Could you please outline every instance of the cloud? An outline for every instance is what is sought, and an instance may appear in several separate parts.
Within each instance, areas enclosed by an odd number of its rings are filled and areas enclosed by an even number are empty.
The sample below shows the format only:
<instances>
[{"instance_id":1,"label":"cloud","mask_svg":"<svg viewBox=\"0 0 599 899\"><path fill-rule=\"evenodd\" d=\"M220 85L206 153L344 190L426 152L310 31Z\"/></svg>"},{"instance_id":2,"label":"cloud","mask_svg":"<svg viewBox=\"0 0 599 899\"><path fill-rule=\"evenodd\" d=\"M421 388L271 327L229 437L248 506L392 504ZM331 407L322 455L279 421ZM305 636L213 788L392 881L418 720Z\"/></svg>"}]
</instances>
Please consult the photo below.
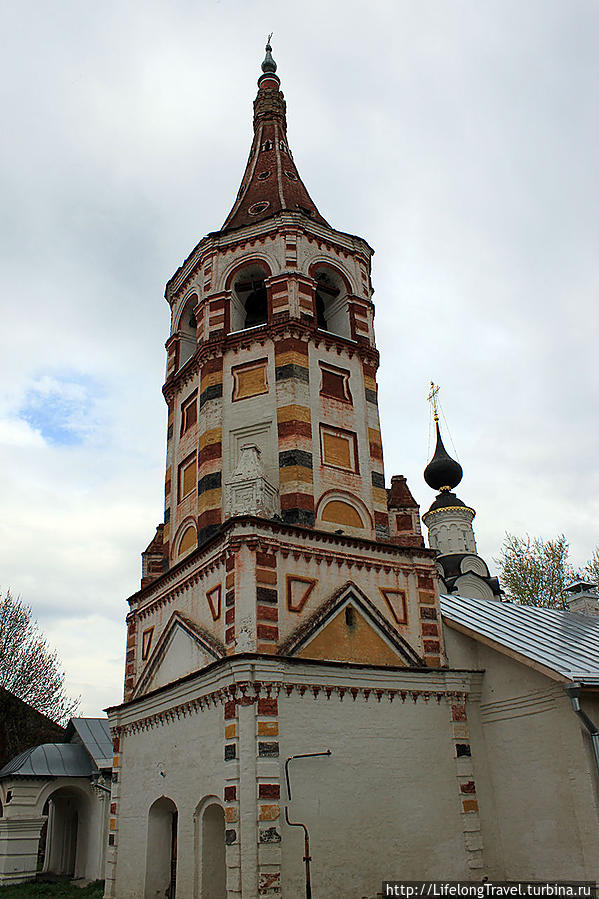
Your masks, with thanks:
<instances>
[{"instance_id":1,"label":"cloud","mask_svg":"<svg viewBox=\"0 0 599 899\"><path fill-rule=\"evenodd\" d=\"M202 236L221 225L237 192L250 145L252 106L266 34L274 29L273 47L288 105L289 138L299 170L318 208L334 227L364 236L377 251L373 261L382 427L387 478L402 471L424 510L434 498L421 478L427 459L428 383L434 377L465 472L459 495L475 507L478 546L490 565L506 531L569 535L577 563L585 562L597 538L599 435L594 413L599 382L595 344L599 325L597 236L599 124L591 85L599 78L599 10L590 2L491 0L482 4L383 2L367 7L355 0L305 1L300 18L292 5L232 0L211 4L156 0L83 6L67 0L47 11L30 2L3 5L0 26L11 38L2 54L0 88L6 138L0 148L0 185L6 214L0 222L0 259L3 283L0 424L0 569L2 581L29 602L62 656L73 690L85 696L89 714L121 697L125 598L139 586L140 556L163 512L166 408L161 394L169 320L163 285Z\"/></svg>"},{"instance_id":2,"label":"cloud","mask_svg":"<svg viewBox=\"0 0 599 899\"><path fill-rule=\"evenodd\" d=\"M47 442L54 445L70 446L82 443L98 424L94 420L93 399L97 389L89 377L72 375L55 376L45 374L35 380L27 392L18 416Z\"/></svg>"}]
</instances>

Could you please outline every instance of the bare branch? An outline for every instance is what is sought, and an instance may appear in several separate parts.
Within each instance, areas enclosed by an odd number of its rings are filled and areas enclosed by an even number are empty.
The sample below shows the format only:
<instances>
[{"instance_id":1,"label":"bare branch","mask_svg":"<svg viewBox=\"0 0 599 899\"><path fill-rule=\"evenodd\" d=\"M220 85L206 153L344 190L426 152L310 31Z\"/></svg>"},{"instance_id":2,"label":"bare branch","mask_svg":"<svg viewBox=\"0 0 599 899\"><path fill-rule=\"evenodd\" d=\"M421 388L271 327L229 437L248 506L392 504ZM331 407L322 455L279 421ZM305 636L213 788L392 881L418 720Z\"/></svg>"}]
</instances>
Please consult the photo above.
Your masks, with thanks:
<instances>
[{"instance_id":1,"label":"bare branch","mask_svg":"<svg viewBox=\"0 0 599 899\"><path fill-rule=\"evenodd\" d=\"M31 608L8 591L4 594L0 593L0 685L58 723L65 724L78 710L80 700L67 697L64 684L65 675L61 668L57 653L51 649L32 616Z\"/></svg>"}]
</instances>

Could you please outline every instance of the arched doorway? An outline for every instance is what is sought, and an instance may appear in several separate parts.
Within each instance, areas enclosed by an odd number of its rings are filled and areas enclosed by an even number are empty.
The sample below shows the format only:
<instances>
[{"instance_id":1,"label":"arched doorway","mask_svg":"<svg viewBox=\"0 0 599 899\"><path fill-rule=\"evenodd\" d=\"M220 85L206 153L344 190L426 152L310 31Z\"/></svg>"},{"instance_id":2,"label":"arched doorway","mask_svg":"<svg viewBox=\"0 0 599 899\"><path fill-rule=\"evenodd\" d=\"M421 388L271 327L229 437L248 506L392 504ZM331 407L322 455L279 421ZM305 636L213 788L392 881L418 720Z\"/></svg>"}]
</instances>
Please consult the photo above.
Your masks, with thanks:
<instances>
[{"instance_id":1,"label":"arched doorway","mask_svg":"<svg viewBox=\"0 0 599 899\"><path fill-rule=\"evenodd\" d=\"M208 797L198 805L194 817L196 865L195 899L226 899L226 869L225 818L223 808L215 797Z\"/></svg>"},{"instance_id":2,"label":"arched doorway","mask_svg":"<svg viewBox=\"0 0 599 899\"><path fill-rule=\"evenodd\" d=\"M63 787L53 792L45 803L43 813L47 818L42 830L38 855L38 869L71 878L85 875L87 856L90 812L88 797L75 788Z\"/></svg>"},{"instance_id":3,"label":"arched doorway","mask_svg":"<svg viewBox=\"0 0 599 899\"><path fill-rule=\"evenodd\" d=\"M149 810L148 817L148 832L146 858L146 876L145 895L146 899L175 899L176 893L177 847L178 814L176 804L168 797L162 797L153 803Z\"/></svg>"}]
</instances>

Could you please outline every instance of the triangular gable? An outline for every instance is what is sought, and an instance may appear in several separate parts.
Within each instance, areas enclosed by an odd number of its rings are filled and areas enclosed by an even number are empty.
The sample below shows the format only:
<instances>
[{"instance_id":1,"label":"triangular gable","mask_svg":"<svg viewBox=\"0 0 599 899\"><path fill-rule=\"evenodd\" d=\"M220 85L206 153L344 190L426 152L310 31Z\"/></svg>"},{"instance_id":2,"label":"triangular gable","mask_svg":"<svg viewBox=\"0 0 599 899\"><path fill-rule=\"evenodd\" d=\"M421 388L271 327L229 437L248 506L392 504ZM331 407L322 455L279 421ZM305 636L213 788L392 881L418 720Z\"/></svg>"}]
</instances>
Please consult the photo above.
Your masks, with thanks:
<instances>
[{"instance_id":1,"label":"triangular gable","mask_svg":"<svg viewBox=\"0 0 599 899\"><path fill-rule=\"evenodd\" d=\"M133 693L132 699L163 686L212 663L225 655L224 647L211 635L190 621L179 613L175 611L166 626L157 644Z\"/></svg>"},{"instance_id":2,"label":"triangular gable","mask_svg":"<svg viewBox=\"0 0 599 899\"><path fill-rule=\"evenodd\" d=\"M402 636L395 631L369 599L350 581L323 605L314 615L296 629L280 648L279 654L314 659L354 662L365 664L396 666L423 667L424 663Z\"/></svg>"}]
</instances>

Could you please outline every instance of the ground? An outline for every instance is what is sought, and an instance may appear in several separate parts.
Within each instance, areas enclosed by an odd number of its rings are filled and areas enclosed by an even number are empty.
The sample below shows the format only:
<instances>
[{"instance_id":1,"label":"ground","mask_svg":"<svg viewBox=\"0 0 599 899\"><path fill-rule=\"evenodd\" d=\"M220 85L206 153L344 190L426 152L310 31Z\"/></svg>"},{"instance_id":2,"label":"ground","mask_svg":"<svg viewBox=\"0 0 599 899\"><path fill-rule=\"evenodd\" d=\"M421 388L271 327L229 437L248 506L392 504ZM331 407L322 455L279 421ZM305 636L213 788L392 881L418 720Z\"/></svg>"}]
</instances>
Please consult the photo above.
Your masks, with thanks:
<instances>
[{"instance_id":1,"label":"ground","mask_svg":"<svg viewBox=\"0 0 599 899\"><path fill-rule=\"evenodd\" d=\"M0 887L0 899L102 899L104 891L104 881L98 881L83 888L68 882L39 882L35 882L4 887Z\"/></svg>"}]
</instances>

